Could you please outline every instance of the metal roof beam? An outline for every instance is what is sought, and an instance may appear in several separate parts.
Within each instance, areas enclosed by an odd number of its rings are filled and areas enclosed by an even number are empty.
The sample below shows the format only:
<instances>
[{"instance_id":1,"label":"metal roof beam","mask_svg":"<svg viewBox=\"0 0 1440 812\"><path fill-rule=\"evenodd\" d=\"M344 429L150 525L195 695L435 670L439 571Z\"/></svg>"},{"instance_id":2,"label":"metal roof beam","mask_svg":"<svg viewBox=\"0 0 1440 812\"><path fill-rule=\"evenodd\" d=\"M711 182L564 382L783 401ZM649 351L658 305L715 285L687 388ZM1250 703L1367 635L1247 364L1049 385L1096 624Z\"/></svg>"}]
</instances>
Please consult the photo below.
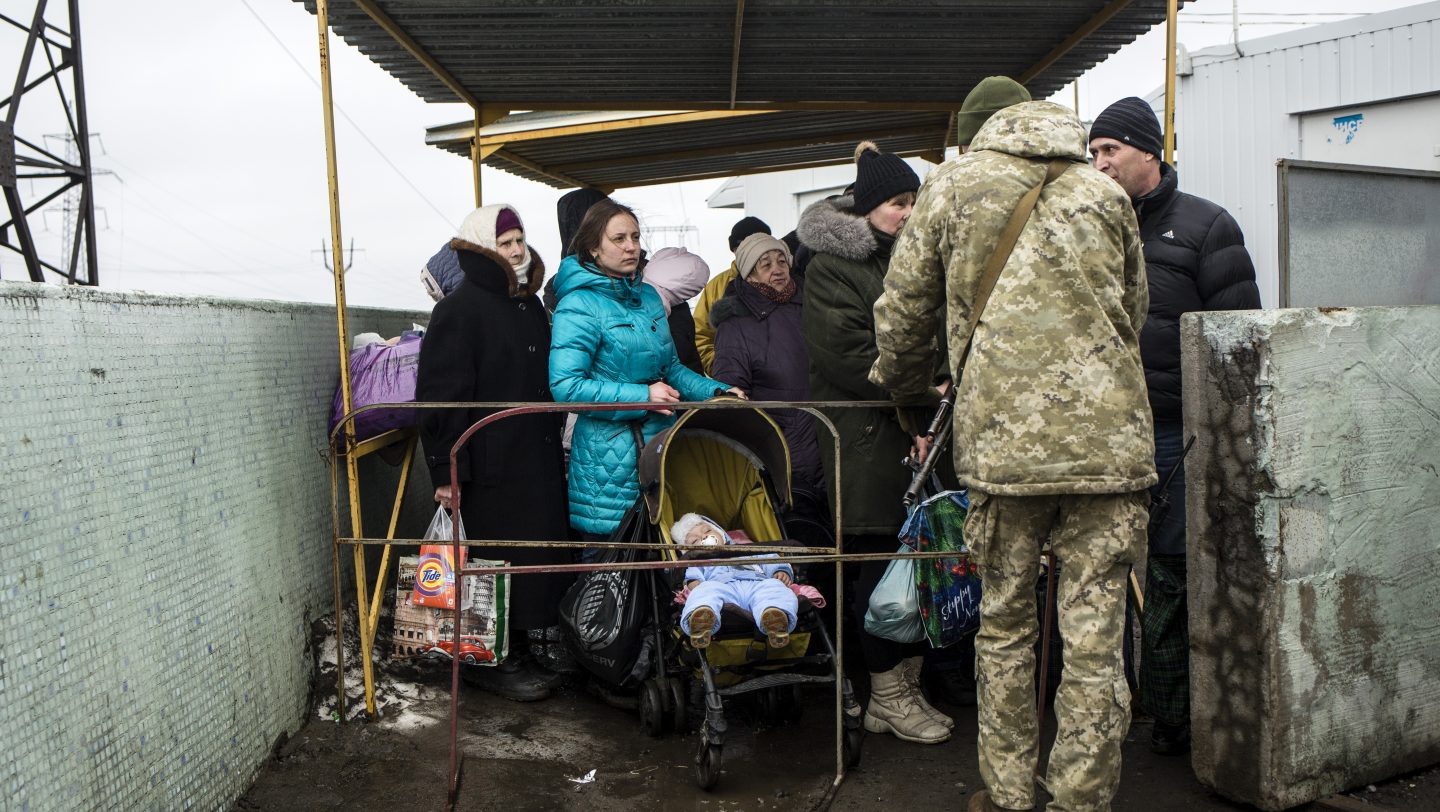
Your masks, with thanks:
<instances>
[{"instance_id":1,"label":"metal roof beam","mask_svg":"<svg viewBox=\"0 0 1440 812\"><path fill-rule=\"evenodd\" d=\"M483 110L483 104L465 88L463 84L436 60L397 23L371 0L354 0L357 6L363 11L393 39L405 49L458 97L477 111Z\"/></svg>"},{"instance_id":2,"label":"metal roof beam","mask_svg":"<svg viewBox=\"0 0 1440 812\"><path fill-rule=\"evenodd\" d=\"M963 97L939 101L869 101L857 100L780 102L761 100L737 100L735 110L730 110L728 101L688 101L683 104L662 104L656 101L559 101L517 100L504 102L509 109L539 112L653 111L658 107L679 108L699 112L785 112L789 111L834 112L878 111L901 112L952 112L959 109L963 102Z\"/></svg>"},{"instance_id":3,"label":"metal roof beam","mask_svg":"<svg viewBox=\"0 0 1440 812\"><path fill-rule=\"evenodd\" d=\"M688 112L590 123L499 134L491 136L482 136L479 140L479 145L498 144L509 144L527 141L554 139L560 137L629 130L645 127L679 124L719 119L726 119L775 112L767 109L755 110L720 110ZM574 110L575 105L567 105L566 109Z\"/></svg>"},{"instance_id":4,"label":"metal roof beam","mask_svg":"<svg viewBox=\"0 0 1440 812\"><path fill-rule=\"evenodd\" d=\"M492 153L492 157L498 158L522 167L536 173L550 178L564 185L579 187L593 187L593 184L587 183L560 172L542 166L532 161L500 147Z\"/></svg>"},{"instance_id":5,"label":"metal roof beam","mask_svg":"<svg viewBox=\"0 0 1440 812\"><path fill-rule=\"evenodd\" d=\"M1068 37L1018 77L1018 81L1023 85L1027 85L1041 74L1052 66L1117 14L1130 6L1133 0L1113 0L1078 28Z\"/></svg>"},{"instance_id":6,"label":"metal roof beam","mask_svg":"<svg viewBox=\"0 0 1440 812\"><path fill-rule=\"evenodd\" d=\"M935 124L890 129L878 134L873 127L869 129L768 141L722 145L718 146L628 156L557 165L554 169L564 172L582 172L586 170L639 165L668 161L741 154L816 145L837 144L848 144L851 149L856 141L867 139L883 140L894 137L943 133Z\"/></svg>"},{"instance_id":7,"label":"metal roof beam","mask_svg":"<svg viewBox=\"0 0 1440 812\"><path fill-rule=\"evenodd\" d=\"M674 175L663 177L647 178L638 182L618 184L616 188L633 188L679 182L684 182L736 177L736 170L731 170L690 175ZM806 161L765 167L764 172L825 167L840 165L847 161L828 160ZM931 151L926 149L916 149L889 153L902 157L919 157Z\"/></svg>"},{"instance_id":8,"label":"metal roof beam","mask_svg":"<svg viewBox=\"0 0 1440 812\"><path fill-rule=\"evenodd\" d=\"M735 109L736 104L738 81L738 73L744 16L745 0L736 0L736 6L731 65L730 88L730 109Z\"/></svg>"}]
</instances>

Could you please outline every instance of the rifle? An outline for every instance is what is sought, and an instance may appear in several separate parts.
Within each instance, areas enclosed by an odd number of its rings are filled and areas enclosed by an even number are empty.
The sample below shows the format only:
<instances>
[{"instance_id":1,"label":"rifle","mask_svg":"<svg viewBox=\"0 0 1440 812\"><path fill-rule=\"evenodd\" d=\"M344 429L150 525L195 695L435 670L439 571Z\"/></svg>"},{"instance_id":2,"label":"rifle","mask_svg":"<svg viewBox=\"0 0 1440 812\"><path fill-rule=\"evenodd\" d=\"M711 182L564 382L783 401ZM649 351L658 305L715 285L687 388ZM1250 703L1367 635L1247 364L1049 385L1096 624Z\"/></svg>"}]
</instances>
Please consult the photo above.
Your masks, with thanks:
<instances>
[{"instance_id":1,"label":"rifle","mask_svg":"<svg viewBox=\"0 0 1440 812\"><path fill-rule=\"evenodd\" d=\"M1168 487L1182 465L1196 440L1197 436L1192 434L1186 443L1179 458L1166 475L1159 489L1159 495L1152 503L1149 511L1150 515L1147 527L1147 536L1154 534L1164 522L1171 508Z\"/></svg>"},{"instance_id":2,"label":"rifle","mask_svg":"<svg viewBox=\"0 0 1440 812\"><path fill-rule=\"evenodd\" d=\"M912 479L902 498L903 505L907 512L912 508L926 484L931 478L937 461L944 448L949 442L953 429L952 415L956 394L956 388L953 384L942 398L924 436L928 443L928 450L923 462L916 461L913 456L907 455L901 462L915 472Z\"/></svg>"}]
</instances>

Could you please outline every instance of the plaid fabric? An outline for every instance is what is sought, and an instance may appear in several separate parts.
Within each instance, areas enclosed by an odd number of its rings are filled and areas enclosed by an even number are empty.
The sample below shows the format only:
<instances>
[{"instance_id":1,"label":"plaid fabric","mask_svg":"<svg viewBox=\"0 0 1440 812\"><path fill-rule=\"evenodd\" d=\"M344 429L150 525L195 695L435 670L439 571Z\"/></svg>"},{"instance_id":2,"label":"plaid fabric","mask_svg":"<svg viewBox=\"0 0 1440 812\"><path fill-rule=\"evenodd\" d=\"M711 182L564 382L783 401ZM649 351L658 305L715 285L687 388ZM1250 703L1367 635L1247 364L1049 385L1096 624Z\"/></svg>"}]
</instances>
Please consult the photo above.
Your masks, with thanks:
<instances>
[{"instance_id":1,"label":"plaid fabric","mask_svg":"<svg viewBox=\"0 0 1440 812\"><path fill-rule=\"evenodd\" d=\"M1148 560L1144 607L1141 624L1143 635L1140 681L1142 708L1158 721L1173 725L1189 724L1188 645L1188 619L1186 595L1186 564L1184 555L1151 555Z\"/></svg>"}]
</instances>

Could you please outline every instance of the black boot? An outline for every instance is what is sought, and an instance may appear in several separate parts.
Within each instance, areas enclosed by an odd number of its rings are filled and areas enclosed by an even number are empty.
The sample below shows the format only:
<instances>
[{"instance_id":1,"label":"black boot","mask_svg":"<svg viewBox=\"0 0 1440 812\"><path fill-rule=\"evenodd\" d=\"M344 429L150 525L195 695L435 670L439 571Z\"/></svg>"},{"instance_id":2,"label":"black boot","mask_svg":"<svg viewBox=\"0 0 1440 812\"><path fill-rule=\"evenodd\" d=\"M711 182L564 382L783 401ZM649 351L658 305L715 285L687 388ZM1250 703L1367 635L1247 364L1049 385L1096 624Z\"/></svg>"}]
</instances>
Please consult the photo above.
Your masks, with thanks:
<instances>
[{"instance_id":1,"label":"black boot","mask_svg":"<svg viewBox=\"0 0 1440 812\"><path fill-rule=\"evenodd\" d=\"M512 655L497 666L474 666L462 664L461 675L466 683L477 688L513 701L530 702L546 699L551 695L551 690L533 671L525 665L522 658Z\"/></svg>"},{"instance_id":2,"label":"black boot","mask_svg":"<svg viewBox=\"0 0 1440 812\"><path fill-rule=\"evenodd\" d=\"M922 671L922 680L926 693L932 700L959 707L973 706L977 703L976 685L973 674L962 668L949 668Z\"/></svg>"},{"instance_id":3,"label":"black boot","mask_svg":"<svg viewBox=\"0 0 1440 812\"><path fill-rule=\"evenodd\" d=\"M531 676L548 690L552 691L570 679L567 675L551 670L544 665L533 653L528 652L520 658L520 664Z\"/></svg>"},{"instance_id":4,"label":"black boot","mask_svg":"<svg viewBox=\"0 0 1440 812\"><path fill-rule=\"evenodd\" d=\"M1172 725L1156 719L1154 723L1150 745L1150 750L1154 753L1162 755L1182 755L1189 752L1191 745L1190 726L1186 724Z\"/></svg>"}]
</instances>

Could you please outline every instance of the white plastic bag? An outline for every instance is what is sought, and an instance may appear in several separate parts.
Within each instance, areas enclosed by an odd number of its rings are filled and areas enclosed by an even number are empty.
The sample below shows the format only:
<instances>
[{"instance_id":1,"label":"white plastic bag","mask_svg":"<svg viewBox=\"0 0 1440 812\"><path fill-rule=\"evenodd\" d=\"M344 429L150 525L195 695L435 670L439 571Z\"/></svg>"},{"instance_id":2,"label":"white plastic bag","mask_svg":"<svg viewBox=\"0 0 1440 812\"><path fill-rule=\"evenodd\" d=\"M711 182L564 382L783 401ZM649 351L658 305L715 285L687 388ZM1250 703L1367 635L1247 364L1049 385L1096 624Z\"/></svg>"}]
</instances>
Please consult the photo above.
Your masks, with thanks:
<instances>
[{"instance_id":1,"label":"white plastic bag","mask_svg":"<svg viewBox=\"0 0 1440 812\"><path fill-rule=\"evenodd\" d=\"M927 636L920 616L918 594L916 587L914 559L897 559L890 563L872 593L864 620L865 630L872 635L902 643L918 642ZM911 552L911 548L902 544L896 552L901 553Z\"/></svg>"}]
</instances>

